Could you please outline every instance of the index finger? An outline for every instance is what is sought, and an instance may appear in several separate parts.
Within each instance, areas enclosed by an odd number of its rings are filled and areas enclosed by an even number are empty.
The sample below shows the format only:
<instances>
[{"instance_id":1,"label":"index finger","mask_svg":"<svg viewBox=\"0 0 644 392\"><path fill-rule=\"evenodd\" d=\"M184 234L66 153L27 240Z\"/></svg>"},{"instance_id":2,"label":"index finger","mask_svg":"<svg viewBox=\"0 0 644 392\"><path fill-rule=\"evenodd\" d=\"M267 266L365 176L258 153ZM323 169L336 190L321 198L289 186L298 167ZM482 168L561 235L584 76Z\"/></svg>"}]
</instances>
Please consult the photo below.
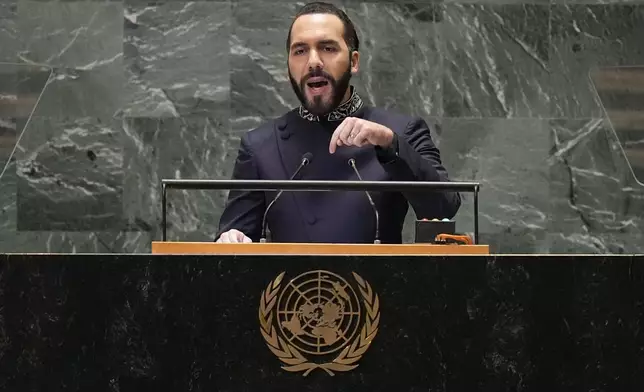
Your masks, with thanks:
<instances>
[{"instance_id":1,"label":"index finger","mask_svg":"<svg viewBox=\"0 0 644 392\"><path fill-rule=\"evenodd\" d=\"M337 142L339 138L339 136L346 125L347 118L345 118L333 133L330 142L329 147L329 151L332 155L336 150L337 146Z\"/></svg>"}]
</instances>

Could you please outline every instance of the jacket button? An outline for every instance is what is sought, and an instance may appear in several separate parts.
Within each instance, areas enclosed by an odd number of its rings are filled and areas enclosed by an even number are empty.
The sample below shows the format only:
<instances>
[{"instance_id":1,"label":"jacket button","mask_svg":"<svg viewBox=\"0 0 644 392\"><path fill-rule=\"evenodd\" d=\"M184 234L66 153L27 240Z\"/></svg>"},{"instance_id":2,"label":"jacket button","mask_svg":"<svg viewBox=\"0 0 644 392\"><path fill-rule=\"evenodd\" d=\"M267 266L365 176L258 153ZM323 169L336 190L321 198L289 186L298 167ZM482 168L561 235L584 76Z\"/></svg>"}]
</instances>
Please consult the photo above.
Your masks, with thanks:
<instances>
[{"instance_id":1,"label":"jacket button","mask_svg":"<svg viewBox=\"0 0 644 392\"><path fill-rule=\"evenodd\" d=\"M308 218L308 222L310 225L314 225L317 221L317 217L313 216L311 216Z\"/></svg>"},{"instance_id":2,"label":"jacket button","mask_svg":"<svg viewBox=\"0 0 644 392\"><path fill-rule=\"evenodd\" d=\"M280 134L281 139L286 140L291 136L291 133L287 131L282 131Z\"/></svg>"}]
</instances>

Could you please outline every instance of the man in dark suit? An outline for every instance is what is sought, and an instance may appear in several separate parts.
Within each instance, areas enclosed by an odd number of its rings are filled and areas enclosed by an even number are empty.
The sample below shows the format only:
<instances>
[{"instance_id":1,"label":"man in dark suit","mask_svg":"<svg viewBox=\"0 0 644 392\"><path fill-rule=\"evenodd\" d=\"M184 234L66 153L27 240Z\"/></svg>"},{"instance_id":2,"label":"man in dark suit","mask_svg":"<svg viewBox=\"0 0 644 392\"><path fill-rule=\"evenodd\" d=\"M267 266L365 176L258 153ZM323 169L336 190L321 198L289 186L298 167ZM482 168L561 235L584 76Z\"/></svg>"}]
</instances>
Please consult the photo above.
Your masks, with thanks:
<instances>
[{"instance_id":1,"label":"man in dark suit","mask_svg":"<svg viewBox=\"0 0 644 392\"><path fill-rule=\"evenodd\" d=\"M344 12L327 3L310 3L301 8L292 23L287 42L289 75L294 91L303 105L243 135L233 174L234 179L284 180L290 178L300 164L304 154L311 153L310 164L300 172L299 179L314 180L357 180L357 175L348 162L352 157L363 180L378 181L448 181L447 171L442 165L439 151L432 141L429 127L424 120L365 105L358 93L350 84L351 76L359 70L359 39L352 23ZM284 192L271 208L267 220L273 242L369 243L374 241L375 217L367 196L362 192L298 192ZM453 218L462 202L457 192L415 192L373 193L373 198L380 214L380 240L384 243L402 243L402 226L410 203L418 218ZM221 222L217 242L252 242L260 239L263 215L277 192L231 191Z\"/></svg>"}]
</instances>

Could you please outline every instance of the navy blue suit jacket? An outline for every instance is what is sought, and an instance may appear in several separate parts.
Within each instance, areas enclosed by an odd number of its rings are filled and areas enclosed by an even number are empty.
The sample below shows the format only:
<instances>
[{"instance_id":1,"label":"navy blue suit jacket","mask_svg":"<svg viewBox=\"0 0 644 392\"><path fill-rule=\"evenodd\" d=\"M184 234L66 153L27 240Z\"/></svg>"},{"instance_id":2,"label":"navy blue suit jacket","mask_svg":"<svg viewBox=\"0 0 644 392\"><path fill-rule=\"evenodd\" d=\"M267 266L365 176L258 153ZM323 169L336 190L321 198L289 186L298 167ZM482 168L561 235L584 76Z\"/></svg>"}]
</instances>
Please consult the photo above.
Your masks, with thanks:
<instances>
[{"instance_id":1,"label":"navy blue suit jacket","mask_svg":"<svg viewBox=\"0 0 644 392\"><path fill-rule=\"evenodd\" d=\"M352 115L389 127L396 134L397 154L373 146L355 147L340 146L333 155L328 152L331 135L340 122L312 122L300 117L296 109L245 134L242 138L232 177L236 179L287 180L293 175L305 153L310 152L313 156L311 163L302 170L296 179L309 180L359 180L348 162L353 156L363 181L448 181L448 174L441 162L439 151L432 141L429 127L424 120L395 113L381 109L365 106ZM375 235L375 217L365 192L348 191L314 192L284 192L271 208L267 219L272 242L372 243ZM453 218L461 204L460 194L452 192L416 192L407 193L391 192L385 193L373 192L372 196L380 214L380 238L383 243L401 243L403 223L410 203L419 219ZM267 206L278 192L230 191L217 236L230 229L240 230L255 242L259 240L263 215Z\"/></svg>"}]
</instances>

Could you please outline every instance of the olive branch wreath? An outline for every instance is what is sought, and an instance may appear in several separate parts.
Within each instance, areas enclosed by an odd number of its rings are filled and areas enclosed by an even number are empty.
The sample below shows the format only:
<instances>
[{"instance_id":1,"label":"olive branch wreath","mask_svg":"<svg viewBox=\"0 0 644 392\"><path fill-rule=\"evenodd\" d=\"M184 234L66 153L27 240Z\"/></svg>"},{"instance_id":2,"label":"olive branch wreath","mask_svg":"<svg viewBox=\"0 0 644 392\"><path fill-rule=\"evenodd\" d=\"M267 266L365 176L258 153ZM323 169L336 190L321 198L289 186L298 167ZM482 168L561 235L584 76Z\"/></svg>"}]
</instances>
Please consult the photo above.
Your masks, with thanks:
<instances>
[{"instance_id":1,"label":"olive branch wreath","mask_svg":"<svg viewBox=\"0 0 644 392\"><path fill-rule=\"evenodd\" d=\"M268 284L266 290L261 293L259 312L259 319L261 332L270 350L285 364L282 368L287 371L294 372L304 371L304 377L317 368L326 371L329 375L334 376L334 372L346 372L354 369L359 365L355 364L367 350L377 333L380 319L379 310L379 298L372 290L368 282L354 272L353 275L359 286L366 308L366 319L359 336L355 339L351 345L347 345L333 361L321 364L310 362L293 346L278 335L277 330L273 325L273 309L276 304L281 282L285 274L283 271L278 277Z\"/></svg>"}]
</instances>

